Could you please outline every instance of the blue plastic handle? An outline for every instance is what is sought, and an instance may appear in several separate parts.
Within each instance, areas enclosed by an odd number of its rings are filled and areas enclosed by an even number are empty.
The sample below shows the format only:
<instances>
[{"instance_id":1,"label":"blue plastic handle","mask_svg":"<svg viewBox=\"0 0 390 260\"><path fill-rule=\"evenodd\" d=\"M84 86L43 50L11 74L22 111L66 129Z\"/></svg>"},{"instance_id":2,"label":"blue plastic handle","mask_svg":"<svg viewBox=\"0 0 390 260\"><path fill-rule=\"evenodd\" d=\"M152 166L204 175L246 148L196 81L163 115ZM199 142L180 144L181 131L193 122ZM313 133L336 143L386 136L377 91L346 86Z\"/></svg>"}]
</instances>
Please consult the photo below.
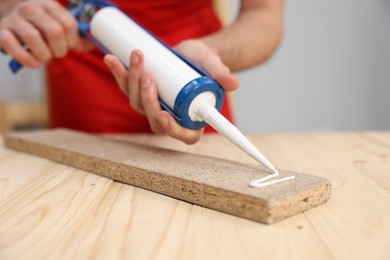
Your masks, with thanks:
<instances>
[{"instance_id":1,"label":"blue plastic handle","mask_svg":"<svg viewBox=\"0 0 390 260\"><path fill-rule=\"evenodd\" d=\"M9 63L8 65L13 74L19 73L18 72L22 67L23 69L23 65L19 63L19 62L14 59L12 59Z\"/></svg>"},{"instance_id":2,"label":"blue plastic handle","mask_svg":"<svg viewBox=\"0 0 390 260\"><path fill-rule=\"evenodd\" d=\"M13 74L15 74L24 66L19 63L19 62L14 59L12 59L8 64L9 69L11 70ZM7 54L1 47L0 51L2 54L7 55Z\"/></svg>"}]
</instances>

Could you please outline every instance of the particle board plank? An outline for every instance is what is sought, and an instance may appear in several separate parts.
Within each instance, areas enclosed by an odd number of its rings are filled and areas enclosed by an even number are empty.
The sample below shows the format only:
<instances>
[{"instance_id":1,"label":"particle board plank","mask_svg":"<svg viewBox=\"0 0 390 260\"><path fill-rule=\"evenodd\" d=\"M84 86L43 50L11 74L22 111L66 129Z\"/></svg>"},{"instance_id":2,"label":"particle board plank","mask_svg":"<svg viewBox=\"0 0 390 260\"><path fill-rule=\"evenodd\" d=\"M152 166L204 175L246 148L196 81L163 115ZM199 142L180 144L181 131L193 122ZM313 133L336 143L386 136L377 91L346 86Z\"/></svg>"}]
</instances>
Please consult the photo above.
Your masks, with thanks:
<instances>
[{"instance_id":1,"label":"particle board plank","mask_svg":"<svg viewBox=\"0 0 390 260\"><path fill-rule=\"evenodd\" d=\"M247 187L250 181L269 174L259 166L165 149L126 142L65 129L45 130L23 133L12 133L5 136L5 145L16 150L34 154L119 181L212 209L263 223L270 224L322 204L330 198L331 192L331 183L325 178L286 171L281 171L281 177L296 175L294 180L258 189Z\"/></svg>"}]
</instances>

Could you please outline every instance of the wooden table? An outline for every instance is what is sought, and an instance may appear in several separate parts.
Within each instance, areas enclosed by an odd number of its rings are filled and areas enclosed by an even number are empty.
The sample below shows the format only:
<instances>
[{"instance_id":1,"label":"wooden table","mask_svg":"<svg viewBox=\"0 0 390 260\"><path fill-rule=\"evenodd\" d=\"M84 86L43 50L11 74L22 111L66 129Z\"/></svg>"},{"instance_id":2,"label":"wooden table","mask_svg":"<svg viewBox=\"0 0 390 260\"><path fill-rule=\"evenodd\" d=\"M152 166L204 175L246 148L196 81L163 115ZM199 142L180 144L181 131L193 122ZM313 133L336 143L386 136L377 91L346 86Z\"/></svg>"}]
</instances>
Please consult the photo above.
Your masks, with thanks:
<instances>
[{"instance_id":1,"label":"wooden table","mask_svg":"<svg viewBox=\"0 0 390 260\"><path fill-rule=\"evenodd\" d=\"M0 259L371 259L390 259L390 132L354 132L346 133L290 134L261 134L248 136L278 168L326 177L331 180L333 187L333 196L326 204L272 225L264 225L197 206L151 192L120 183L89 173L33 156L0 147ZM142 135L114 137L152 145L251 163L255 162L221 137L217 135L207 135L196 145L188 146L166 137Z\"/></svg>"}]
</instances>

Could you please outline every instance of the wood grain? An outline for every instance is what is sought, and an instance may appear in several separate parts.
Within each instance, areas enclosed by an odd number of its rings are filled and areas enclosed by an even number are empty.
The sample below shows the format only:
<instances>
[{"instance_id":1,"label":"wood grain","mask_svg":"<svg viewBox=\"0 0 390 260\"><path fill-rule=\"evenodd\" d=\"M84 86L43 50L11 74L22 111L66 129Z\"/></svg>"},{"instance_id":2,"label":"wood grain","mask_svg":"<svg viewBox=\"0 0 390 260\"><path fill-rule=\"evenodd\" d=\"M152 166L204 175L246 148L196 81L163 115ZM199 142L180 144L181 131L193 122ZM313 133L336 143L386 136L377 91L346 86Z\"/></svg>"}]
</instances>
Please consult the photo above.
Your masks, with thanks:
<instances>
[{"instance_id":1,"label":"wood grain","mask_svg":"<svg viewBox=\"0 0 390 260\"><path fill-rule=\"evenodd\" d=\"M4 133L8 131L9 129L9 125L7 120L6 111L6 103L0 100L0 133Z\"/></svg>"},{"instance_id":2,"label":"wood grain","mask_svg":"<svg viewBox=\"0 0 390 260\"><path fill-rule=\"evenodd\" d=\"M109 178L153 191L192 203L234 215L269 224L304 211L324 203L329 199L331 192L330 182L324 178L285 171L281 171L281 177L296 175L294 180L256 189L248 187L248 183L252 180L268 175L264 169L247 164L153 147L121 142L94 135L63 129L45 130L24 133L10 134L5 137L5 145L10 148L30 153L101 175Z\"/></svg>"},{"instance_id":3,"label":"wood grain","mask_svg":"<svg viewBox=\"0 0 390 260\"><path fill-rule=\"evenodd\" d=\"M17 101L0 102L0 133L5 133L10 131L16 128L16 127L43 126L47 125L48 115L46 101L27 102Z\"/></svg>"},{"instance_id":4,"label":"wood grain","mask_svg":"<svg viewBox=\"0 0 390 260\"><path fill-rule=\"evenodd\" d=\"M390 185L390 147L385 145L390 142L390 132L311 133L257 134L248 136L278 168L314 174L332 180L332 199L325 204L271 225L265 225L174 199L160 194L113 181L106 178L31 155L0 147L0 259L202 259L385 259L390 259ZM156 146L247 163L256 163L219 135L204 135L197 145L187 146L168 137L148 135L126 135L109 137L118 140ZM367 138L368 134L376 139Z\"/></svg>"}]
</instances>

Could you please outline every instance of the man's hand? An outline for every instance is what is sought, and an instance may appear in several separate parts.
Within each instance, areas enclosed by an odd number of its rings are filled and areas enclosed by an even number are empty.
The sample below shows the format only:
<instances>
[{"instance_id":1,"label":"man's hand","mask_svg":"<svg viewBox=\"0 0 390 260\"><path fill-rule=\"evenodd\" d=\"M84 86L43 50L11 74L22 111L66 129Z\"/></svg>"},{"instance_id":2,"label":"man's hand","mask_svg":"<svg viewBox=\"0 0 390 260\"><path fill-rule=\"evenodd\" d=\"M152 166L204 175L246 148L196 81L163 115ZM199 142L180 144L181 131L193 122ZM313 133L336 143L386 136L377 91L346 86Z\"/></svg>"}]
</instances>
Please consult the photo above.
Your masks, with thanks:
<instances>
[{"instance_id":1,"label":"man's hand","mask_svg":"<svg viewBox=\"0 0 390 260\"><path fill-rule=\"evenodd\" d=\"M0 46L10 55L23 65L33 68L38 68L41 62L47 62L54 58L60 58L65 56L70 49L85 50L91 50L94 45L87 40L80 38L77 26L77 22L70 12L56 1L50 0L26 0L16 4L2 15L0 22Z\"/></svg>"},{"instance_id":2,"label":"man's hand","mask_svg":"<svg viewBox=\"0 0 390 260\"><path fill-rule=\"evenodd\" d=\"M196 130L191 130L180 126L169 112L162 110L158 100L158 92L154 78L144 70L144 60L143 53L139 50L134 50L131 55L130 65L128 71L123 65L114 55L106 55L104 61L110 68L120 88L129 98L131 106L140 113L144 113L147 117L152 131L156 134L162 135L167 134L188 144L196 143L200 138L204 129ZM232 91L237 89L239 84L238 80L222 62L218 55L214 52L202 42L198 40L188 40L179 44L176 49L193 62L202 68L227 91Z\"/></svg>"}]
</instances>

